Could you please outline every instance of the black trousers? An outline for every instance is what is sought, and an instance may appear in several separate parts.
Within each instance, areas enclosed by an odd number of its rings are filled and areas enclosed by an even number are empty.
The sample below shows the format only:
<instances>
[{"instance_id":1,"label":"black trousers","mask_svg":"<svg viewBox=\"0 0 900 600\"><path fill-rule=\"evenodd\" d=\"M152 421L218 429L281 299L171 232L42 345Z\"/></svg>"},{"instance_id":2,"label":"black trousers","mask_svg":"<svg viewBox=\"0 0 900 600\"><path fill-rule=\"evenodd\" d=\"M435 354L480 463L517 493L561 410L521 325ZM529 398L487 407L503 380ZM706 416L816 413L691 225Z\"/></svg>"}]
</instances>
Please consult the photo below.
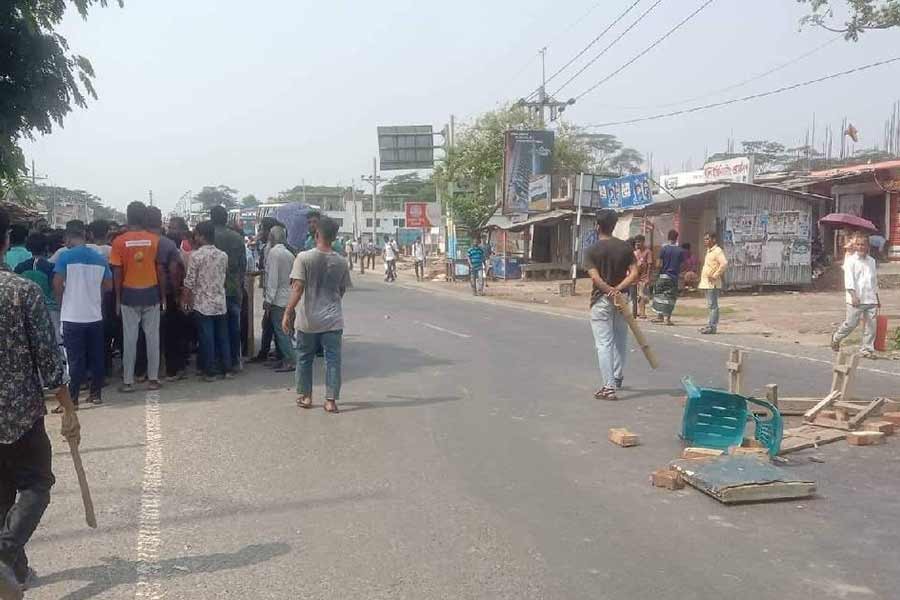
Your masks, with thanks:
<instances>
[{"instance_id":1,"label":"black trousers","mask_svg":"<svg viewBox=\"0 0 900 600\"><path fill-rule=\"evenodd\" d=\"M174 295L168 295L167 300L167 307L161 318L161 340L167 376L172 377L185 370L187 366L188 356L193 328L191 321L191 317L180 309Z\"/></svg>"},{"instance_id":2,"label":"black trousers","mask_svg":"<svg viewBox=\"0 0 900 600\"><path fill-rule=\"evenodd\" d=\"M50 491L55 482L52 470L52 450L42 417L35 422L31 429L13 444L0 444L0 560L12 568L20 581L24 581L28 571L28 562L25 547L37 528L50 500Z\"/></svg>"},{"instance_id":3,"label":"black trousers","mask_svg":"<svg viewBox=\"0 0 900 600\"><path fill-rule=\"evenodd\" d=\"M368 255L366 258L367 262L367 268L374 270L376 257L373 253L372 255Z\"/></svg>"}]
</instances>

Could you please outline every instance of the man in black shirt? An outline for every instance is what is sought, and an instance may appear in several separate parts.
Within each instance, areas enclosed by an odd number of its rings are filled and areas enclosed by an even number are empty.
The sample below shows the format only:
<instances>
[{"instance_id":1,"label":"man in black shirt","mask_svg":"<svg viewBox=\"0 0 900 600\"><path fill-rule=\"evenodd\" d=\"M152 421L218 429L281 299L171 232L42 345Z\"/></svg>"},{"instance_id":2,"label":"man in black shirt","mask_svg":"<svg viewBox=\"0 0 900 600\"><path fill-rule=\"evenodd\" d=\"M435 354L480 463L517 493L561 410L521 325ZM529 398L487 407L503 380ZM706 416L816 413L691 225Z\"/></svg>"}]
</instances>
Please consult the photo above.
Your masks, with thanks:
<instances>
[{"instance_id":1,"label":"man in black shirt","mask_svg":"<svg viewBox=\"0 0 900 600\"><path fill-rule=\"evenodd\" d=\"M595 341L603 384L595 395L596 399L617 400L616 389L622 387L624 366L627 350L627 323L617 306L621 293L635 283L640 274L631 245L611 236L619 217L615 211L605 208L597 213L598 242L587 250L586 259L593 285L591 297L591 325Z\"/></svg>"}]
</instances>

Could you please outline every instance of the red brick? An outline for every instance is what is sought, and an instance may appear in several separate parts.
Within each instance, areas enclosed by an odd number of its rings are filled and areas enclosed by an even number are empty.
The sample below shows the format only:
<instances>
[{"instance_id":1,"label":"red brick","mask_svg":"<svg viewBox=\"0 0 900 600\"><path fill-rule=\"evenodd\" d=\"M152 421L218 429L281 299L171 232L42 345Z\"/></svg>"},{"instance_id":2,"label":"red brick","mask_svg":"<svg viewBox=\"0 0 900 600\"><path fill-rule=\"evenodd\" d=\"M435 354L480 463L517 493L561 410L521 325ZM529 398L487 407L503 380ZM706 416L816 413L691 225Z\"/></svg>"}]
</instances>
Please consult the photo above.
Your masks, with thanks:
<instances>
[{"instance_id":1,"label":"red brick","mask_svg":"<svg viewBox=\"0 0 900 600\"><path fill-rule=\"evenodd\" d=\"M684 488L684 482L680 474L673 469L666 468L655 471L651 474L651 484L656 487L660 487L670 490L676 490Z\"/></svg>"},{"instance_id":2,"label":"red brick","mask_svg":"<svg viewBox=\"0 0 900 600\"><path fill-rule=\"evenodd\" d=\"M847 438L849 445L860 446L877 445L883 443L885 435L879 432L874 432L867 431L863 432L849 432Z\"/></svg>"}]
</instances>

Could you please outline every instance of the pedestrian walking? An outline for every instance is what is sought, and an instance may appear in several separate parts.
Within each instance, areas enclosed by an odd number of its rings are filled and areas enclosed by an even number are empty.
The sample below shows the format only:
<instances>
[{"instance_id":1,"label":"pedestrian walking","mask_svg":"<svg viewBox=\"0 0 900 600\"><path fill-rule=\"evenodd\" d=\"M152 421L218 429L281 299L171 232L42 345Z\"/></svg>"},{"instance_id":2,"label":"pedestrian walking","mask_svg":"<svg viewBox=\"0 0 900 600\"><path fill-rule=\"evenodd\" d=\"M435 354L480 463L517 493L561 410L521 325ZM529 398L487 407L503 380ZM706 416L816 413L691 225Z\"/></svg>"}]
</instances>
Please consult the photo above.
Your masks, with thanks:
<instances>
[{"instance_id":1,"label":"pedestrian walking","mask_svg":"<svg viewBox=\"0 0 900 600\"><path fill-rule=\"evenodd\" d=\"M103 312L103 293L112 289L112 274L107 260L98 252L86 246L84 222L73 220L66 225L66 242L68 250L62 254L54 267L53 288L61 310L62 336L67 358L70 378L69 394L74 404L78 405L80 389L89 369L91 376L90 390L87 401L93 404L102 404L102 390L106 374L105 359Z\"/></svg>"},{"instance_id":2,"label":"pedestrian walking","mask_svg":"<svg viewBox=\"0 0 900 600\"><path fill-rule=\"evenodd\" d=\"M241 310L243 295L243 284L247 267L244 243L240 235L228 227L228 211L222 206L213 206L210 211L210 217L215 229L214 239L216 248L226 253L228 257L228 264L225 285L229 345L231 356L231 363L236 371L241 369Z\"/></svg>"},{"instance_id":3,"label":"pedestrian walking","mask_svg":"<svg viewBox=\"0 0 900 600\"><path fill-rule=\"evenodd\" d=\"M647 319L646 309L651 270L653 266L652 252L646 245L646 239L644 235L640 234L634 237L634 252L639 274L635 289L635 296L637 304L637 312L636 317L642 319Z\"/></svg>"},{"instance_id":4,"label":"pedestrian walking","mask_svg":"<svg viewBox=\"0 0 900 600\"><path fill-rule=\"evenodd\" d=\"M356 256L356 243L353 239L346 240L345 247L346 255L348 262L349 269L352 271L354 267L354 263Z\"/></svg>"},{"instance_id":5,"label":"pedestrian walking","mask_svg":"<svg viewBox=\"0 0 900 600\"><path fill-rule=\"evenodd\" d=\"M422 242L421 237L417 237L412 247L412 253L414 261L417 281L421 281L425 278L426 254L424 245Z\"/></svg>"},{"instance_id":6,"label":"pedestrian walking","mask_svg":"<svg viewBox=\"0 0 900 600\"><path fill-rule=\"evenodd\" d=\"M0 484L0 599L20 599L35 575L26 553L26 546L37 528L50 499L50 491L55 482L52 470L52 452L44 421L45 413L44 387L53 390L62 409L62 436L77 444L80 440L80 428L75 407L69 395L63 357L55 338L42 291L35 283L13 273L5 259L8 245L9 219L7 212L0 208L0 358Z\"/></svg>"},{"instance_id":7,"label":"pedestrian walking","mask_svg":"<svg viewBox=\"0 0 900 600\"><path fill-rule=\"evenodd\" d=\"M377 246L373 240L369 240L366 244L366 249L367 267L371 270L375 270L376 255L377 257L378 251Z\"/></svg>"},{"instance_id":8,"label":"pedestrian walking","mask_svg":"<svg viewBox=\"0 0 900 600\"><path fill-rule=\"evenodd\" d=\"M719 300L723 282L723 277L728 266L728 262L723 251L718 244L718 236L716 232L707 232L704 237L704 244L707 250L702 269L698 289L705 291L709 314L707 326L700 329L700 334L716 334L720 317Z\"/></svg>"},{"instance_id":9,"label":"pedestrian walking","mask_svg":"<svg viewBox=\"0 0 900 600\"><path fill-rule=\"evenodd\" d=\"M385 265L385 282L394 282L396 279L396 264L399 253L399 249L396 243L393 239L386 235L384 239L385 243L383 250L383 258Z\"/></svg>"},{"instance_id":10,"label":"pedestrian walking","mask_svg":"<svg viewBox=\"0 0 900 600\"><path fill-rule=\"evenodd\" d=\"M139 329L143 330L146 347L148 387L152 390L160 390L159 373L160 349L159 338L161 310L165 310L166 300L166 280L162 266L158 261L159 236L146 230L147 208L141 201L128 204L127 213L128 230L116 238L112 245L109 263L113 269L117 314L121 315L123 327L123 384L119 390L124 393L134 392L134 379Z\"/></svg>"},{"instance_id":11,"label":"pedestrian walking","mask_svg":"<svg viewBox=\"0 0 900 600\"><path fill-rule=\"evenodd\" d=\"M312 408L313 363L317 351L320 347L324 350L326 398L324 408L328 413L337 413L342 381L341 364L342 336L344 325L342 306L342 297L351 284L350 273L346 262L332 250L331 245L338 231L338 223L324 216L319 223L316 248L299 254L295 259L291 276L292 290L282 323L282 330L286 335L292 333L296 325L297 381L297 405L303 408Z\"/></svg>"},{"instance_id":12,"label":"pedestrian walking","mask_svg":"<svg viewBox=\"0 0 900 600\"><path fill-rule=\"evenodd\" d=\"M616 390L623 386L627 349L628 329L626 320L619 310L628 310L621 294L637 281L639 273L633 246L628 242L614 238L612 234L618 221L618 214L612 209L603 209L596 214L598 241L586 251L586 259L589 275L592 279L591 308L591 326L596 348L603 386L594 395L595 399L617 400Z\"/></svg>"},{"instance_id":13,"label":"pedestrian walking","mask_svg":"<svg viewBox=\"0 0 900 600\"><path fill-rule=\"evenodd\" d=\"M259 234L257 238L259 261L257 267L262 273L262 286L265 290L266 278L266 255L268 251L268 237L272 227L279 224L277 220L272 217L264 217L260 223L260 227ZM260 346L257 355L250 360L250 362L257 363L263 363L269 360L269 354L274 338L274 332L270 315L263 311L261 326L262 332ZM283 358L276 343L275 348L276 359L280 362Z\"/></svg>"},{"instance_id":14,"label":"pedestrian walking","mask_svg":"<svg viewBox=\"0 0 900 600\"><path fill-rule=\"evenodd\" d=\"M673 229L668 232L666 244L660 250L660 272L653 289L653 308L657 313L657 317L651 322L672 325L672 316L678 299L679 283L679 278L684 257L684 251L678 244L679 233Z\"/></svg>"},{"instance_id":15,"label":"pedestrian walking","mask_svg":"<svg viewBox=\"0 0 900 600\"><path fill-rule=\"evenodd\" d=\"M322 216L318 210L311 209L307 212L306 216L308 232L304 244L303 250L310 250L316 247L316 233L319 222Z\"/></svg>"},{"instance_id":16,"label":"pedestrian walking","mask_svg":"<svg viewBox=\"0 0 900 600\"><path fill-rule=\"evenodd\" d=\"M844 260L844 283L847 307L845 320L834 334L831 343L832 350L838 353L842 341L863 321L863 333L860 354L865 358L875 358L876 317L880 304L876 261L869 253L869 240L865 235L854 238L855 256L850 260Z\"/></svg>"},{"instance_id":17,"label":"pedestrian walking","mask_svg":"<svg viewBox=\"0 0 900 600\"><path fill-rule=\"evenodd\" d=\"M230 345L239 341L239 337L232 340L229 334L229 317L226 291L229 258L227 254L216 247L215 240L218 229L211 221L203 221L195 227L192 256L185 278L181 303L184 311L193 310L197 323L199 347L199 367L206 381L214 381L218 373L225 379L233 378L235 365Z\"/></svg>"},{"instance_id":18,"label":"pedestrian walking","mask_svg":"<svg viewBox=\"0 0 900 600\"><path fill-rule=\"evenodd\" d=\"M479 235L476 234L473 238L472 246L467 250L467 257L470 273L470 282L474 296L484 295L485 279L485 253L480 244L481 240Z\"/></svg>"},{"instance_id":19,"label":"pedestrian walking","mask_svg":"<svg viewBox=\"0 0 900 600\"><path fill-rule=\"evenodd\" d=\"M278 350L283 358L277 363L276 372L293 372L296 368L296 358L293 348L293 337L283 331L282 326L285 310L290 299L291 291L291 275L295 257L285 246L286 236L286 230L280 226L274 226L269 233L269 247L266 253L265 284L264 293L264 312L270 320Z\"/></svg>"}]
</instances>

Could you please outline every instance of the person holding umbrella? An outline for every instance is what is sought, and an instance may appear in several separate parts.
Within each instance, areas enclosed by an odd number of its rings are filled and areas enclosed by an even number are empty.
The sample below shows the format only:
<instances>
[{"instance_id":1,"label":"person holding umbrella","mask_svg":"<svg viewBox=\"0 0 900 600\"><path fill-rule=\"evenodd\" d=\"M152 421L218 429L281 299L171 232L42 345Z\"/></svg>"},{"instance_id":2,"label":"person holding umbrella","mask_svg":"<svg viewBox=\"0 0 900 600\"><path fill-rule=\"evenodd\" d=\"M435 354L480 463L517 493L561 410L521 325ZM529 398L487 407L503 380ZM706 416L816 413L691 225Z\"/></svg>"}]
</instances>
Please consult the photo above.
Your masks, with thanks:
<instances>
[{"instance_id":1,"label":"person holding umbrella","mask_svg":"<svg viewBox=\"0 0 900 600\"><path fill-rule=\"evenodd\" d=\"M855 255L848 256L844 264L844 276L847 310L845 320L832 337L831 347L834 352L840 351L842 341L852 333L862 320L865 325L859 354L865 358L875 358L876 317L880 303L876 262L869 254L869 238L863 234L858 234L851 239L852 246L851 250L855 250Z\"/></svg>"}]
</instances>

